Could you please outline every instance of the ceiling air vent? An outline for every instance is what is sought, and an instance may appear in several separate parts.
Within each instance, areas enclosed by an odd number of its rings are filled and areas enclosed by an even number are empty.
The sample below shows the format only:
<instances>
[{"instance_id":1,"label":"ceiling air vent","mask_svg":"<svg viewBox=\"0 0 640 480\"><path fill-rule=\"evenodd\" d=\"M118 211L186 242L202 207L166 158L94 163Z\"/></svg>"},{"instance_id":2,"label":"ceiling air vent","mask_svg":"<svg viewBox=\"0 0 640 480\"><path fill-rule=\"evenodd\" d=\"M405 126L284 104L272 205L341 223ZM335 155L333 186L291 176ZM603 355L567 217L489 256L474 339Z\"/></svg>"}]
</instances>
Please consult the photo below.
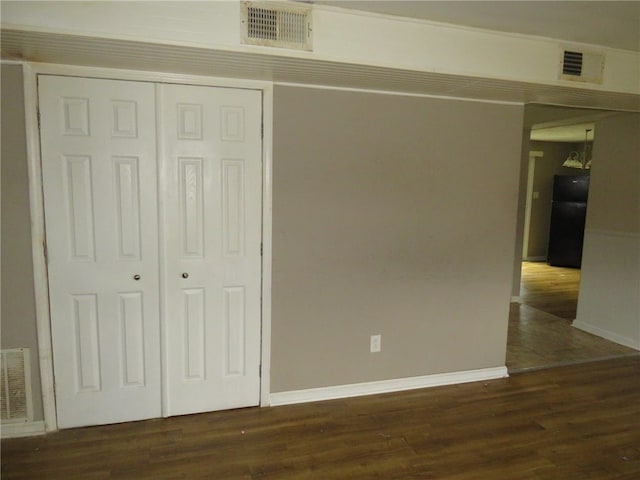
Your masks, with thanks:
<instances>
[{"instance_id":1,"label":"ceiling air vent","mask_svg":"<svg viewBox=\"0 0 640 480\"><path fill-rule=\"evenodd\" d=\"M564 55L562 69L562 74L567 75L580 76L582 72L583 53L579 52L569 51L564 51Z\"/></svg>"},{"instance_id":2,"label":"ceiling air vent","mask_svg":"<svg viewBox=\"0 0 640 480\"><path fill-rule=\"evenodd\" d=\"M241 2L241 12L243 39L244 44L304 50L312 50L312 36L311 10L309 7L263 2Z\"/></svg>"},{"instance_id":3,"label":"ceiling air vent","mask_svg":"<svg viewBox=\"0 0 640 480\"><path fill-rule=\"evenodd\" d=\"M570 80L589 83L602 84L604 65L604 54L598 53L564 49L562 52L562 58L559 78L566 80Z\"/></svg>"}]
</instances>

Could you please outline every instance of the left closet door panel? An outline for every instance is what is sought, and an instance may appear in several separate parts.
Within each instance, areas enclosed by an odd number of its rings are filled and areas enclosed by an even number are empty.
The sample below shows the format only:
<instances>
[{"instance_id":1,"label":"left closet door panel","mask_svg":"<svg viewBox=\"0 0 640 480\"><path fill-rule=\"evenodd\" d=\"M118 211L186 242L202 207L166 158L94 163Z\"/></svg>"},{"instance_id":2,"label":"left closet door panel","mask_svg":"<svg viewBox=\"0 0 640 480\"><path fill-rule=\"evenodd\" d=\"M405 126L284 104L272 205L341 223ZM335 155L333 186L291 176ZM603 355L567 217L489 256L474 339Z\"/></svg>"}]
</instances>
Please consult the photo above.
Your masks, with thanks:
<instances>
[{"instance_id":1,"label":"left closet door panel","mask_svg":"<svg viewBox=\"0 0 640 480\"><path fill-rule=\"evenodd\" d=\"M155 91L152 83L49 76L39 76L39 93L43 179L54 365L58 421L61 428L121 422L161 416L161 384L159 290Z\"/></svg>"}]
</instances>

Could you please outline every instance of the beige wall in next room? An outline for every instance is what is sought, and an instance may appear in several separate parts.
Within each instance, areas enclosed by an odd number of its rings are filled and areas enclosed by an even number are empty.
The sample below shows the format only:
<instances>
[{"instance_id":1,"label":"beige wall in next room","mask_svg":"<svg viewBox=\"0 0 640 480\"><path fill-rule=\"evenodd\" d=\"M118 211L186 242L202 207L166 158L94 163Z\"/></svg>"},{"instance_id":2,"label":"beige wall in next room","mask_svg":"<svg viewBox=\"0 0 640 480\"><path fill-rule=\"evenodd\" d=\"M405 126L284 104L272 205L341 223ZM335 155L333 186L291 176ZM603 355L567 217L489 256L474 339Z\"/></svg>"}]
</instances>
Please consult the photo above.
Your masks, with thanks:
<instances>
[{"instance_id":1,"label":"beige wall in next room","mask_svg":"<svg viewBox=\"0 0 640 480\"><path fill-rule=\"evenodd\" d=\"M617 342L640 350L640 114L619 114L596 122L596 139L594 146L586 224L580 290L575 326Z\"/></svg>"},{"instance_id":2,"label":"beige wall in next room","mask_svg":"<svg viewBox=\"0 0 640 480\"><path fill-rule=\"evenodd\" d=\"M547 255L549 233L553 196L553 184L555 175L588 175L590 171L564 167L562 165L572 151L582 151L583 145L567 142L551 142L531 141L531 151L543 152L543 156L536 157L533 182L533 194L537 193L537 198L532 198L528 247L528 252L525 252L524 258L545 259Z\"/></svg>"}]
</instances>

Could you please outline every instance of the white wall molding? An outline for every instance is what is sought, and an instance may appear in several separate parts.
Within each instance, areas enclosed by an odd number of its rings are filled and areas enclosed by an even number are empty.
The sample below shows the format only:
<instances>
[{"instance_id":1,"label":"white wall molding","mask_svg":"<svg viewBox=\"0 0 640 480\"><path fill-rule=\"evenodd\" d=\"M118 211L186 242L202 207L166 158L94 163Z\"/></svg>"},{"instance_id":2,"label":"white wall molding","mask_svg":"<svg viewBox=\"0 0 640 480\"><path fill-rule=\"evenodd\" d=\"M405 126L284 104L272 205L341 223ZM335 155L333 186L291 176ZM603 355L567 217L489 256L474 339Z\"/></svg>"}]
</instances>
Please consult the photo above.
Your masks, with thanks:
<instances>
[{"instance_id":1,"label":"white wall molding","mask_svg":"<svg viewBox=\"0 0 640 480\"><path fill-rule=\"evenodd\" d=\"M404 378L344 385L272 393L270 397L270 406L277 406L327 400L393 392L481 381L504 378L508 377L507 367L495 367L482 369Z\"/></svg>"},{"instance_id":2,"label":"white wall molding","mask_svg":"<svg viewBox=\"0 0 640 480\"><path fill-rule=\"evenodd\" d=\"M578 329L606 339L618 344L632 348L640 351L640 341L638 340L622 336L614 332L606 330L594 325L576 320L573 320L572 326Z\"/></svg>"},{"instance_id":3,"label":"white wall molding","mask_svg":"<svg viewBox=\"0 0 640 480\"><path fill-rule=\"evenodd\" d=\"M547 260L547 256L532 256L524 258L525 261L534 262L540 262L545 261Z\"/></svg>"},{"instance_id":4,"label":"white wall molding","mask_svg":"<svg viewBox=\"0 0 640 480\"><path fill-rule=\"evenodd\" d=\"M46 433L44 421L37 421L33 422L11 423L2 424L0 427L1 435L2 439L9 438L25 437L39 435Z\"/></svg>"},{"instance_id":5,"label":"white wall molding","mask_svg":"<svg viewBox=\"0 0 640 480\"><path fill-rule=\"evenodd\" d=\"M274 86L279 86L295 88L300 88L341 91L359 93L367 93L385 95L409 97L425 98L482 103L487 104L510 105L515 105L520 106L525 103L519 102L499 100L494 100L471 98L461 96L441 95L422 93L416 93L401 91L394 91L373 89L349 87L304 83L282 82L274 82Z\"/></svg>"},{"instance_id":6,"label":"white wall molding","mask_svg":"<svg viewBox=\"0 0 640 480\"><path fill-rule=\"evenodd\" d=\"M93 66L85 66L32 62L21 62L35 73L33 74L55 75L84 77L119 80L142 81L157 83L170 83L217 87L239 88L261 90L272 88L273 83L268 81L200 75L185 74L159 71L144 71L119 68L112 68Z\"/></svg>"},{"instance_id":7,"label":"white wall molding","mask_svg":"<svg viewBox=\"0 0 640 480\"><path fill-rule=\"evenodd\" d=\"M314 5L314 52L244 45L240 43L240 7L238 2L90 2L80 10L71 2L39 2L36 8L29 2L5 2L2 21L3 49L7 58L30 58L36 50L41 61L133 68L143 70L163 69L193 73L283 81L369 87L397 91L420 92L485 99L583 105L585 92L598 96L603 108L637 111L639 53L528 35L501 32L428 21L406 19ZM607 55L603 85L582 84L558 78L561 53L565 47L602 51ZM536 94L536 85L550 87ZM425 51L424 45L438 45Z\"/></svg>"},{"instance_id":8,"label":"white wall molding","mask_svg":"<svg viewBox=\"0 0 640 480\"><path fill-rule=\"evenodd\" d=\"M273 191L273 85L263 86L263 114L262 165L263 173L262 196L262 286L261 305L262 325L261 339L262 353L260 371L260 406L269 406L270 379L271 351L271 331L272 322L271 318L272 276L272 215Z\"/></svg>"},{"instance_id":9,"label":"white wall molding","mask_svg":"<svg viewBox=\"0 0 640 480\"><path fill-rule=\"evenodd\" d=\"M38 345L38 356L41 381L44 423L44 430L49 431L57 429L51 332L48 287L48 278L45 254L45 234L44 211L39 131L37 115L38 104L37 81L37 72L28 65L23 65L23 72L25 112L25 126L27 149L28 175L29 185L29 198L34 278L34 287L36 314L36 325Z\"/></svg>"}]
</instances>

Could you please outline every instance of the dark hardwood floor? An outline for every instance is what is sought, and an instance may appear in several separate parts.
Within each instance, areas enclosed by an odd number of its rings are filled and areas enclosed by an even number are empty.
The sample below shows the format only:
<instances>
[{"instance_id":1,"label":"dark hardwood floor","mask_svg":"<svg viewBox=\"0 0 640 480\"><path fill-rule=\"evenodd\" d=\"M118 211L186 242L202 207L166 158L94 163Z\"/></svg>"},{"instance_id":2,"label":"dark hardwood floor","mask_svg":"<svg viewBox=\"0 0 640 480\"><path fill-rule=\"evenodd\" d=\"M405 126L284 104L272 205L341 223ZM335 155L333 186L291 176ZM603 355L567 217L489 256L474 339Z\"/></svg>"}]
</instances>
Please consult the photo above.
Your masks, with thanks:
<instances>
[{"instance_id":1,"label":"dark hardwood floor","mask_svg":"<svg viewBox=\"0 0 640 480\"><path fill-rule=\"evenodd\" d=\"M637 352L572 328L567 318L575 317L574 293L561 292L562 288L573 285L577 299L576 279L532 264L523 275L522 304L511 304L507 360L511 378L380 395L270 408L252 408L61 431L44 436L2 440L2 480L146 480L369 479L538 480L636 480L640 478L640 357ZM555 294L546 296L542 275L554 276L548 286Z\"/></svg>"},{"instance_id":2,"label":"dark hardwood floor","mask_svg":"<svg viewBox=\"0 0 640 480\"><path fill-rule=\"evenodd\" d=\"M536 309L528 305L512 303L510 307L506 364L510 373L533 369L544 368L575 363L587 362L629 355L640 355L638 351L615 343L575 328L566 320Z\"/></svg>"},{"instance_id":3,"label":"dark hardwood floor","mask_svg":"<svg viewBox=\"0 0 640 480\"><path fill-rule=\"evenodd\" d=\"M246 409L62 431L44 436L2 441L2 479L94 480L109 479L153 480L202 479L216 480L299 479L455 479L634 480L640 478L640 357L625 358L517 374L506 379L283 407Z\"/></svg>"},{"instance_id":4,"label":"dark hardwood floor","mask_svg":"<svg viewBox=\"0 0 640 480\"><path fill-rule=\"evenodd\" d=\"M542 311L568 320L574 320L576 316L581 270L574 268L552 267L543 262L522 262L521 290L520 295L523 303Z\"/></svg>"}]
</instances>

